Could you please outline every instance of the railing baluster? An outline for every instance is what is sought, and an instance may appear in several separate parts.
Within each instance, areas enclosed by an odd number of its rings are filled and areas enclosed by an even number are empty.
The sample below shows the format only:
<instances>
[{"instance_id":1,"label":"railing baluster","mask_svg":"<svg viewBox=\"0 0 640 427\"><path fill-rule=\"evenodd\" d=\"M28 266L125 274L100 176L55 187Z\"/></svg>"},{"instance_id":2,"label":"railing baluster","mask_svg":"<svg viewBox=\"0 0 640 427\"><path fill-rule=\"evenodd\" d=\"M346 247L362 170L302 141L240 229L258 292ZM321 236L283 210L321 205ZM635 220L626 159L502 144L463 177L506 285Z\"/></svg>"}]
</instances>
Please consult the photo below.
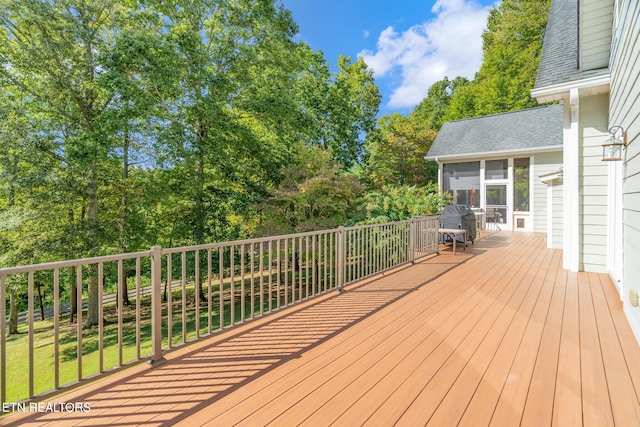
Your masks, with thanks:
<instances>
[{"instance_id":1,"label":"railing baluster","mask_svg":"<svg viewBox=\"0 0 640 427\"><path fill-rule=\"evenodd\" d=\"M268 285L268 296L269 294L268 301L268 312L272 312L272 305L273 271L273 251L272 243L271 239L268 244L268 249L269 253L268 258L269 278Z\"/></svg>"},{"instance_id":2,"label":"railing baluster","mask_svg":"<svg viewBox=\"0 0 640 427\"><path fill-rule=\"evenodd\" d=\"M280 238L277 242L277 250L276 254L277 260L277 266L276 271L277 275L276 280L276 309L280 308L280 297L281 275L281 242Z\"/></svg>"},{"instance_id":3,"label":"railing baluster","mask_svg":"<svg viewBox=\"0 0 640 427\"><path fill-rule=\"evenodd\" d=\"M285 291L284 300L284 306L288 306L288 279L289 265L288 240L290 239L285 239L284 253L285 263L284 287Z\"/></svg>"},{"instance_id":4,"label":"railing baluster","mask_svg":"<svg viewBox=\"0 0 640 427\"><path fill-rule=\"evenodd\" d=\"M35 394L34 391L34 384L35 380L34 375L34 324L35 320L34 311L34 272L30 271L28 274L28 317L29 321L28 326L28 337L29 347L28 351L29 369L29 398L33 398ZM3 329L2 334L6 333Z\"/></svg>"},{"instance_id":5,"label":"railing baluster","mask_svg":"<svg viewBox=\"0 0 640 427\"><path fill-rule=\"evenodd\" d=\"M303 238L299 236L298 241L298 251L297 258L294 258L293 262L296 264L298 275L298 300L295 299L291 302L300 301L303 299L303 270L302 266L303 258L302 260L303 254Z\"/></svg>"},{"instance_id":6,"label":"railing baluster","mask_svg":"<svg viewBox=\"0 0 640 427\"><path fill-rule=\"evenodd\" d=\"M311 272L312 278L311 285L312 291L312 295L316 295L316 283L317 279L316 268L316 245L317 235L313 234L311 244L312 249L311 256L311 265L312 269ZM308 269L309 259L307 259L307 271ZM309 297L309 291L307 291L307 297ZM307 252L307 258L309 254Z\"/></svg>"},{"instance_id":7,"label":"railing baluster","mask_svg":"<svg viewBox=\"0 0 640 427\"><path fill-rule=\"evenodd\" d=\"M166 284L165 285L168 290L167 293L167 328L168 348L172 348L173 344L172 332L173 326L172 301L172 292L173 288L172 277L172 260L173 254L169 253L167 256L166 266L167 270Z\"/></svg>"},{"instance_id":8,"label":"railing baluster","mask_svg":"<svg viewBox=\"0 0 640 427\"><path fill-rule=\"evenodd\" d=\"M200 291L202 284L200 278L200 251L195 249L195 261L194 272L195 276L194 287L195 325L196 339L200 337Z\"/></svg>"},{"instance_id":9,"label":"railing baluster","mask_svg":"<svg viewBox=\"0 0 640 427\"><path fill-rule=\"evenodd\" d=\"M224 326L224 248L220 247L218 250L219 256L219 329L221 330Z\"/></svg>"},{"instance_id":10,"label":"railing baluster","mask_svg":"<svg viewBox=\"0 0 640 427\"><path fill-rule=\"evenodd\" d=\"M341 283L343 285L350 282L351 270L351 266L350 257L352 256L351 251L351 235L350 231L345 231L343 235L344 243L343 247L344 251L341 257L343 258L344 266L344 277Z\"/></svg>"},{"instance_id":11,"label":"railing baluster","mask_svg":"<svg viewBox=\"0 0 640 427\"><path fill-rule=\"evenodd\" d=\"M367 262L366 267L367 276L372 276L374 269L373 244L374 232L374 228L370 226L367 230Z\"/></svg>"},{"instance_id":12,"label":"railing baluster","mask_svg":"<svg viewBox=\"0 0 640 427\"><path fill-rule=\"evenodd\" d=\"M104 320L103 303L104 271L104 263L100 262L98 265L98 305L99 303L98 312L98 329L99 341L98 345L99 363L99 372L104 372ZM121 271L120 260L119 264L118 275L118 290L121 291ZM120 328L118 330L118 342L120 346L122 336ZM119 360L121 365L121 350ZM119 301L123 301L121 297ZM120 305L118 301L115 302Z\"/></svg>"},{"instance_id":13,"label":"railing baluster","mask_svg":"<svg viewBox=\"0 0 640 427\"><path fill-rule=\"evenodd\" d=\"M328 262L327 264L328 256L328 233L323 233L323 250L322 254L323 278L323 282L322 291L325 292L327 291L328 273Z\"/></svg>"},{"instance_id":14,"label":"railing baluster","mask_svg":"<svg viewBox=\"0 0 640 427\"><path fill-rule=\"evenodd\" d=\"M212 304L212 250L210 247L207 251L207 278L208 290L207 303L208 333L211 334L213 330L212 325L212 318L213 314L212 309L213 309Z\"/></svg>"},{"instance_id":15,"label":"railing baluster","mask_svg":"<svg viewBox=\"0 0 640 427\"><path fill-rule=\"evenodd\" d=\"M246 319L245 300L246 296L245 267L245 246L244 243L241 247L241 254L240 267L241 277L240 281L241 287L241 314L240 321L242 322Z\"/></svg>"},{"instance_id":16,"label":"railing baluster","mask_svg":"<svg viewBox=\"0 0 640 427\"><path fill-rule=\"evenodd\" d=\"M235 248L233 244L230 248L230 325L235 325L235 252L234 250Z\"/></svg>"},{"instance_id":17,"label":"railing baluster","mask_svg":"<svg viewBox=\"0 0 640 427\"><path fill-rule=\"evenodd\" d=\"M260 291L260 296L259 298L260 308L259 312L261 316L264 312L264 243L262 240L260 243L260 258L259 256L260 264L259 271L260 279L260 283L259 287Z\"/></svg>"},{"instance_id":18,"label":"railing baluster","mask_svg":"<svg viewBox=\"0 0 640 427\"><path fill-rule=\"evenodd\" d=\"M184 249L181 253L181 275L182 295L181 302L182 316L181 320L182 326L182 344L187 343L187 325L186 302L186 284L187 280L186 273L186 252Z\"/></svg>"},{"instance_id":19,"label":"railing baluster","mask_svg":"<svg viewBox=\"0 0 640 427\"><path fill-rule=\"evenodd\" d=\"M136 279L135 283L136 293L136 358L139 359L141 358L141 262L140 257L136 257L135 262L135 271Z\"/></svg>"},{"instance_id":20,"label":"railing baluster","mask_svg":"<svg viewBox=\"0 0 640 427\"><path fill-rule=\"evenodd\" d=\"M54 389L58 389L60 385L59 334L60 306L59 283L59 268L55 268L54 271L54 346ZM2 307L4 307L4 292L2 292L0 299L2 299ZM3 322L1 329L4 338L5 326ZM3 310L0 314L3 320L6 318ZM4 284L2 282L3 276L0 280L0 284L4 289ZM4 366L1 371L4 379ZM4 403L5 397L3 394L2 400ZM2 342L3 352L5 343Z\"/></svg>"},{"instance_id":21,"label":"railing baluster","mask_svg":"<svg viewBox=\"0 0 640 427\"><path fill-rule=\"evenodd\" d=\"M329 281L331 290L335 287L336 281L335 276L337 271L337 267L334 263L335 255L335 242L337 234L331 232L330 239L330 259L329 263L330 267L330 274Z\"/></svg>"},{"instance_id":22,"label":"railing baluster","mask_svg":"<svg viewBox=\"0 0 640 427\"><path fill-rule=\"evenodd\" d=\"M254 264L255 258L255 244L251 243L250 264L250 311L249 318L253 318L255 311L255 268Z\"/></svg>"},{"instance_id":23,"label":"railing baluster","mask_svg":"<svg viewBox=\"0 0 640 427\"><path fill-rule=\"evenodd\" d=\"M76 269L76 294L77 314L76 316L77 322L77 379L79 382L82 378L82 308L83 304L82 299L83 288L82 283L82 272L83 266L79 264Z\"/></svg>"},{"instance_id":24,"label":"railing baluster","mask_svg":"<svg viewBox=\"0 0 640 427\"><path fill-rule=\"evenodd\" d=\"M363 244L363 229L359 229L358 232L358 268L357 275L358 273L358 278L362 278L363 276L363 261L364 263L363 252L364 247Z\"/></svg>"},{"instance_id":25,"label":"railing baluster","mask_svg":"<svg viewBox=\"0 0 640 427\"><path fill-rule=\"evenodd\" d=\"M123 262L122 259L118 260L118 281L117 279L119 293L117 293L118 297L117 306L118 330L117 329L118 339L118 362L121 367L123 364L123 317L124 303L123 305L124 297L123 292L126 292L126 286L122 283L123 266ZM100 279L103 275L99 274L99 289L101 289L103 285ZM102 305L101 292L99 292L99 303L101 307Z\"/></svg>"}]
</instances>

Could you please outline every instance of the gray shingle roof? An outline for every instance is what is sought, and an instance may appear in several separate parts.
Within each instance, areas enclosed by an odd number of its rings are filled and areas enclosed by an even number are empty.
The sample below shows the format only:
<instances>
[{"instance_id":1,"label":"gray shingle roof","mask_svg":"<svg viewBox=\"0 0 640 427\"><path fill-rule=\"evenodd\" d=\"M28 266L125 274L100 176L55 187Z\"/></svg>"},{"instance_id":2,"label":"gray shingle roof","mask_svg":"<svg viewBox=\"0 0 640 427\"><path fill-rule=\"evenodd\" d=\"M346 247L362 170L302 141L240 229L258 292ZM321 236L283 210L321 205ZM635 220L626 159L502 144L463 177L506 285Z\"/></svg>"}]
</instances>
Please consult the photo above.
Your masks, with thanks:
<instances>
[{"instance_id":1,"label":"gray shingle roof","mask_svg":"<svg viewBox=\"0 0 640 427\"><path fill-rule=\"evenodd\" d=\"M606 74L609 70L605 68L595 70L580 70L578 63L579 50L578 45L578 2L574 0L552 0L550 7L549 14L538 72L534 89L565 83Z\"/></svg>"},{"instance_id":2,"label":"gray shingle roof","mask_svg":"<svg viewBox=\"0 0 640 427\"><path fill-rule=\"evenodd\" d=\"M572 75L578 71L578 8L576 0L552 0L550 7L548 19L537 77L534 88L543 87L570 81Z\"/></svg>"},{"instance_id":3,"label":"gray shingle roof","mask_svg":"<svg viewBox=\"0 0 640 427\"><path fill-rule=\"evenodd\" d=\"M563 104L556 104L541 107L469 119L447 122L441 128L427 156L431 158L450 156L460 156L494 152L501 152L518 151L530 149L534 151L550 147L562 146L563 140Z\"/></svg>"}]
</instances>

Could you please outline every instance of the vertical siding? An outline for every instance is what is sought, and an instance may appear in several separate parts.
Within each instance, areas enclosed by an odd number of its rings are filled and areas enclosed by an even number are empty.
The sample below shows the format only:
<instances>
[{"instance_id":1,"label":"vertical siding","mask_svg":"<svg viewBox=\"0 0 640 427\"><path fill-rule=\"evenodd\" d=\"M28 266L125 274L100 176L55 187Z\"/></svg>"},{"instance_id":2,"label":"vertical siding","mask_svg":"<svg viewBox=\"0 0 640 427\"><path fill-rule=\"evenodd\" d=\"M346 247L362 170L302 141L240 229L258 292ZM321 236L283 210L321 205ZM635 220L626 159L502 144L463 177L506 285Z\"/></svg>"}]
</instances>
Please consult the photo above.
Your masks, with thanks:
<instances>
[{"instance_id":1,"label":"vertical siding","mask_svg":"<svg viewBox=\"0 0 640 427\"><path fill-rule=\"evenodd\" d=\"M581 220L580 229L580 270L603 273L607 271L607 248L608 164L602 161L602 145L608 134L608 95L600 95L587 97L580 100L580 133L579 166L580 170L579 185L581 192L579 196L579 207Z\"/></svg>"},{"instance_id":2,"label":"vertical siding","mask_svg":"<svg viewBox=\"0 0 640 427\"><path fill-rule=\"evenodd\" d=\"M613 19L613 0L583 0L580 4L580 66L581 70L590 70L608 67L611 42L611 31Z\"/></svg>"},{"instance_id":3,"label":"vertical siding","mask_svg":"<svg viewBox=\"0 0 640 427\"><path fill-rule=\"evenodd\" d=\"M640 341L640 308L630 307L628 296L631 289L640 290L640 219L640 106L638 101L640 97L640 30L640 24L637 18L640 14L640 3L636 0L624 0L621 4L618 17L619 21L614 36L612 50L614 56L611 60L611 74L610 125L622 125L628 134L628 145L623 163L623 284L621 296L625 303L625 310L637 339Z\"/></svg>"},{"instance_id":4,"label":"vertical siding","mask_svg":"<svg viewBox=\"0 0 640 427\"><path fill-rule=\"evenodd\" d=\"M533 161L533 182L532 201L534 208L533 231L547 233L547 214L548 210L547 201L547 185L540 180L539 176L557 172L562 166L562 152L556 152L554 153L546 153L536 154ZM562 248L562 187L561 182L554 185L554 236L553 240L556 244L559 237L560 246L552 246L555 248ZM559 228L557 231L555 226L556 222ZM555 196L559 193L560 200ZM555 236L557 232L560 236Z\"/></svg>"}]
</instances>

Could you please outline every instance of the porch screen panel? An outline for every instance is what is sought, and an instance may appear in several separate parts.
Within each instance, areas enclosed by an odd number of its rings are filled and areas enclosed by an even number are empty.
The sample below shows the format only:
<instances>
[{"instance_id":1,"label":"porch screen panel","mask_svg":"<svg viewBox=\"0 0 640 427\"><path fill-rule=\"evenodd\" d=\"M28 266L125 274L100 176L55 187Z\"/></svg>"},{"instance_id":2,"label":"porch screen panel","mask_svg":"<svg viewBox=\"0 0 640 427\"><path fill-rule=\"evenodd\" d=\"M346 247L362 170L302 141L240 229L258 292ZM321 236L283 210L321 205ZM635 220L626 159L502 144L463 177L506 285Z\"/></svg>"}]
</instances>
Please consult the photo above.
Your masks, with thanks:
<instances>
[{"instance_id":1,"label":"porch screen panel","mask_svg":"<svg viewBox=\"0 0 640 427\"><path fill-rule=\"evenodd\" d=\"M508 172L508 162L506 158L501 160L487 160L485 163L485 179L489 180L498 179L507 179L508 177L507 170Z\"/></svg>"},{"instance_id":2,"label":"porch screen panel","mask_svg":"<svg viewBox=\"0 0 640 427\"><path fill-rule=\"evenodd\" d=\"M518 158L514 160L514 188L513 186L514 194L514 211L528 212L530 209L530 158Z\"/></svg>"},{"instance_id":3,"label":"porch screen panel","mask_svg":"<svg viewBox=\"0 0 640 427\"><path fill-rule=\"evenodd\" d=\"M443 191L452 195L454 203L459 204L467 205L471 207L479 208L481 199L480 178L480 161L476 162L449 163L443 165Z\"/></svg>"}]
</instances>

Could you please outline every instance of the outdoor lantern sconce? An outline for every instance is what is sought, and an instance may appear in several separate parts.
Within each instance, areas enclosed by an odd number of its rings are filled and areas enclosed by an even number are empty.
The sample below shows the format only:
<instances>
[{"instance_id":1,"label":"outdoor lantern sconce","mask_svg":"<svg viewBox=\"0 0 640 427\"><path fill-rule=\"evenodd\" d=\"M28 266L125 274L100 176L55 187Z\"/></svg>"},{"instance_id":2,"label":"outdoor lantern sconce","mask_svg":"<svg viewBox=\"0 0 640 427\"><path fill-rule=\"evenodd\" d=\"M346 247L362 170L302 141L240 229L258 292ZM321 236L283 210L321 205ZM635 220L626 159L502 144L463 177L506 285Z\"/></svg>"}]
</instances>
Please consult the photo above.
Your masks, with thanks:
<instances>
[{"instance_id":1,"label":"outdoor lantern sconce","mask_svg":"<svg viewBox=\"0 0 640 427\"><path fill-rule=\"evenodd\" d=\"M603 148L603 161L617 161L622 160L622 148L627 146L627 134L621 126L613 126L608 130L609 134L609 137L602 146Z\"/></svg>"}]
</instances>

